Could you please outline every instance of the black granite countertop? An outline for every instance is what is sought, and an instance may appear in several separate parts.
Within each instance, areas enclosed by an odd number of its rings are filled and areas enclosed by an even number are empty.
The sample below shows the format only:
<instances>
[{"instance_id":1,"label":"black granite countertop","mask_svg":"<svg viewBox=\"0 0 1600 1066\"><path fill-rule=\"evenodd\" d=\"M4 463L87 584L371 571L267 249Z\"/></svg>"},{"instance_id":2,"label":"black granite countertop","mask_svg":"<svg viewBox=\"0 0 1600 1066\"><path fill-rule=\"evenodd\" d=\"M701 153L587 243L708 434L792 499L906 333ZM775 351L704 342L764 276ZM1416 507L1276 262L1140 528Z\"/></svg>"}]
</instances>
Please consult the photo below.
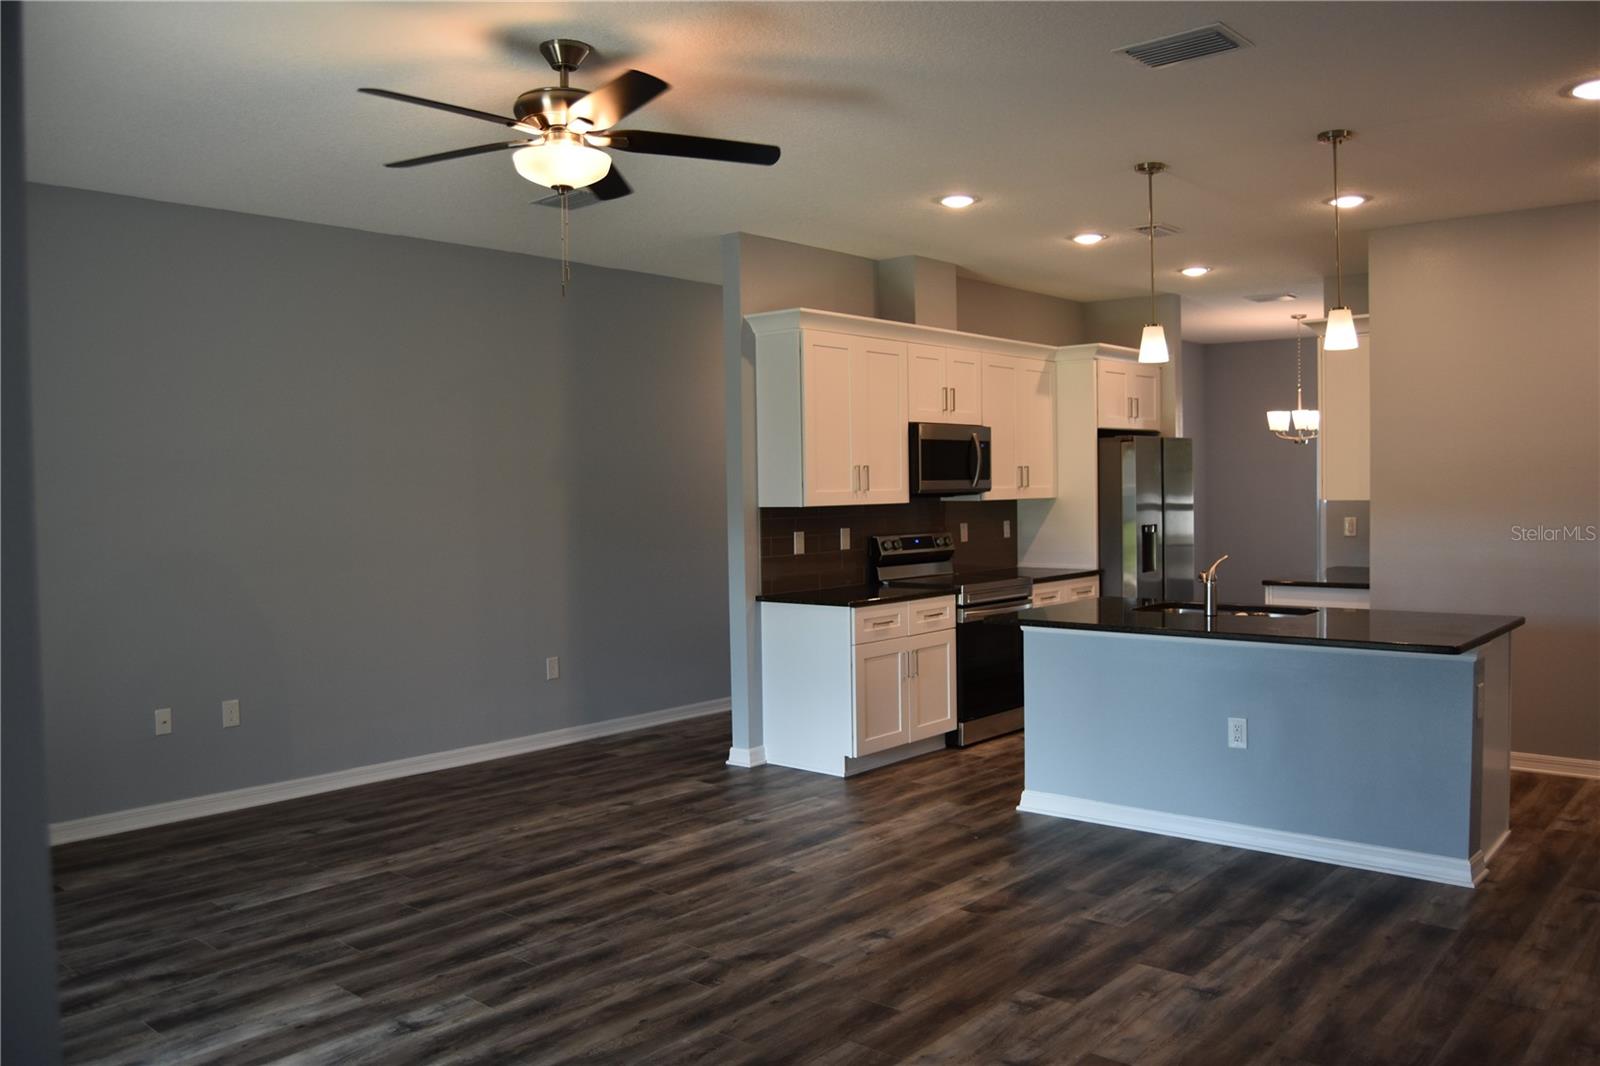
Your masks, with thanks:
<instances>
[{"instance_id":1,"label":"black granite countertop","mask_svg":"<svg viewBox=\"0 0 1600 1066\"><path fill-rule=\"evenodd\" d=\"M1263 579L1263 586L1284 586L1359 589L1370 589L1370 569L1366 567L1344 566L1327 567L1324 580L1304 579Z\"/></svg>"},{"instance_id":2,"label":"black granite countertop","mask_svg":"<svg viewBox=\"0 0 1600 1066\"><path fill-rule=\"evenodd\" d=\"M1457 655L1483 644L1525 623L1523 617L1325 608L1306 614L1272 618L1229 614L1224 606L1212 620L1201 614L1174 614L1136 609L1134 602L1118 598L1102 597L1023 611L994 619L992 624L1020 624L1026 626L1198 638ZM1274 610L1254 606L1235 610Z\"/></svg>"},{"instance_id":3,"label":"black granite countertop","mask_svg":"<svg viewBox=\"0 0 1600 1066\"><path fill-rule=\"evenodd\" d=\"M864 584L757 596L757 601L762 602L854 608L934 598L955 595L951 588L928 588Z\"/></svg>"}]
</instances>

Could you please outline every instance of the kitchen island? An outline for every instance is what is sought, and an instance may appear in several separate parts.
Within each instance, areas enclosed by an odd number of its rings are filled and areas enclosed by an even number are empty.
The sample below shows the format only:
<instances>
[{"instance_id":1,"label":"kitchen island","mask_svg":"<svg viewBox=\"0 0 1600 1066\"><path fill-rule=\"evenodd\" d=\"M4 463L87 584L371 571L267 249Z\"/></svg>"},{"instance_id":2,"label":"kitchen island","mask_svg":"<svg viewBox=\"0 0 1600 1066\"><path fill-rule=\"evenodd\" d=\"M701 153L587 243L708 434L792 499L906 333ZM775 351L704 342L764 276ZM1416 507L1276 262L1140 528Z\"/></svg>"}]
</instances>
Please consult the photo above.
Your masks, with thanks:
<instances>
[{"instance_id":1,"label":"kitchen island","mask_svg":"<svg viewBox=\"0 0 1600 1066\"><path fill-rule=\"evenodd\" d=\"M1515 617L1307 608L1221 608L1216 617L1099 597L1016 614L1024 633L1026 730L1024 811L1190 838L1471 887L1480 879L1509 829L1510 632L1524 622Z\"/></svg>"}]
</instances>

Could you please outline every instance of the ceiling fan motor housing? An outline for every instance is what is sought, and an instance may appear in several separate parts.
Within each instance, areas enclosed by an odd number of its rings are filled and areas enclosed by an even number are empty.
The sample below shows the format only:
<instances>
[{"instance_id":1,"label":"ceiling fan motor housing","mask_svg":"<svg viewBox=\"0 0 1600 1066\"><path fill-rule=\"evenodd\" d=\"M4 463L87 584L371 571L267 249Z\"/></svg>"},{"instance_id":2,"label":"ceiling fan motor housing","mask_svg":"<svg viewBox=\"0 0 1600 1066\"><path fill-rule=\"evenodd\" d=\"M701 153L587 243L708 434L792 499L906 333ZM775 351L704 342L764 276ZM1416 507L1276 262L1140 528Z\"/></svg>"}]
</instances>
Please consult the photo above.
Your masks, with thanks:
<instances>
[{"instance_id":1,"label":"ceiling fan motor housing","mask_svg":"<svg viewBox=\"0 0 1600 1066\"><path fill-rule=\"evenodd\" d=\"M582 89L556 86L539 88L522 93L515 102L513 112L517 119L521 120L537 115L543 116L549 126L565 126L567 122L567 112L572 105L588 94Z\"/></svg>"}]
</instances>

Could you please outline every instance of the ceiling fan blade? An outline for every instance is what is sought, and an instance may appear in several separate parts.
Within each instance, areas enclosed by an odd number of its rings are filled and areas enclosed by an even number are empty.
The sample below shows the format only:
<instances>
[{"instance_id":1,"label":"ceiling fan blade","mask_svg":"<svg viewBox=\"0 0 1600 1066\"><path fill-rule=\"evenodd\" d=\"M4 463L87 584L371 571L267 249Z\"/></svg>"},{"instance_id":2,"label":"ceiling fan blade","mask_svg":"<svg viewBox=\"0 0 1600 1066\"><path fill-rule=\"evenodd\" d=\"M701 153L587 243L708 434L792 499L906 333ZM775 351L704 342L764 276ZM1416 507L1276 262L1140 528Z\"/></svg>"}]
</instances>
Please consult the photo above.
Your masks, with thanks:
<instances>
[{"instance_id":1,"label":"ceiling fan blade","mask_svg":"<svg viewBox=\"0 0 1600 1066\"><path fill-rule=\"evenodd\" d=\"M587 122L591 130L606 130L628 114L640 108L668 89L669 85L660 79L638 70L628 70L615 79L588 93L568 108L569 123L575 119Z\"/></svg>"},{"instance_id":2,"label":"ceiling fan blade","mask_svg":"<svg viewBox=\"0 0 1600 1066\"><path fill-rule=\"evenodd\" d=\"M373 88L360 88L358 92L441 110L514 128L520 121L513 118L388 90ZM538 125L535 116L531 116L522 124L531 125Z\"/></svg>"},{"instance_id":3,"label":"ceiling fan blade","mask_svg":"<svg viewBox=\"0 0 1600 1066\"><path fill-rule=\"evenodd\" d=\"M781 151L777 146L756 143L645 130L607 130L603 136L605 146L624 151L771 166L778 161Z\"/></svg>"},{"instance_id":4,"label":"ceiling fan blade","mask_svg":"<svg viewBox=\"0 0 1600 1066\"><path fill-rule=\"evenodd\" d=\"M605 176L596 182L587 187L584 191L592 192L598 200L614 200L631 194L633 190L621 175L614 163Z\"/></svg>"},{"instance_id":5,"label":"ceiling fan blade","mask_svg":"<svg viewBox=\"0 0 1600 1066\"><path fill-rule=\"evenodd\" d=\"M395 168L409 167L521 147L531 143L527 141L515 141L511 142L498 142L402 160L385 164L386 167Z\"/></svg>"}]
</instances>

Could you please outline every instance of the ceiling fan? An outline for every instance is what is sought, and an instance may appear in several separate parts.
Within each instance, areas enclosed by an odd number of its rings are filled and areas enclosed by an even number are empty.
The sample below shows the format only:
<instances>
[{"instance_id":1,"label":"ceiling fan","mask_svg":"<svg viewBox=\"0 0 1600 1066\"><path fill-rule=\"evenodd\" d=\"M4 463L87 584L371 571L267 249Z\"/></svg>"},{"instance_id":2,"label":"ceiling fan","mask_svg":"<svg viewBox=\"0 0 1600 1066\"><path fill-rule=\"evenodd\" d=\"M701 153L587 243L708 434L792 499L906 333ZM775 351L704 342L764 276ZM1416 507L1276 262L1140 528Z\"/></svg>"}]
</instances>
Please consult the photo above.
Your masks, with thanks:
<instances>
[{"instance_id":1,"label":"ceiling fan","mask_svg":"<svg viewBox=\"0 0 1600 1066\"><path fill-rule=\"evenodd\" d=\"M528 90L516 99L511 117L378 88L360 88L360 92L480 119L512 129L523 139L496 142L387 163L388 167L403 168L513 149L512 161L519 175L556 193L536 203L565 207L617 199L633 192L604 149L769 166L779 160L780 148L772 145L664 132L615 128L615 124L668 89L668 83L642 71L630 70L590 92L569 86L569 73L578 69L594 50L589 44L570 38L543 41L539 50L559 76L559 85Z\"/></svg>"}]
</instances>

